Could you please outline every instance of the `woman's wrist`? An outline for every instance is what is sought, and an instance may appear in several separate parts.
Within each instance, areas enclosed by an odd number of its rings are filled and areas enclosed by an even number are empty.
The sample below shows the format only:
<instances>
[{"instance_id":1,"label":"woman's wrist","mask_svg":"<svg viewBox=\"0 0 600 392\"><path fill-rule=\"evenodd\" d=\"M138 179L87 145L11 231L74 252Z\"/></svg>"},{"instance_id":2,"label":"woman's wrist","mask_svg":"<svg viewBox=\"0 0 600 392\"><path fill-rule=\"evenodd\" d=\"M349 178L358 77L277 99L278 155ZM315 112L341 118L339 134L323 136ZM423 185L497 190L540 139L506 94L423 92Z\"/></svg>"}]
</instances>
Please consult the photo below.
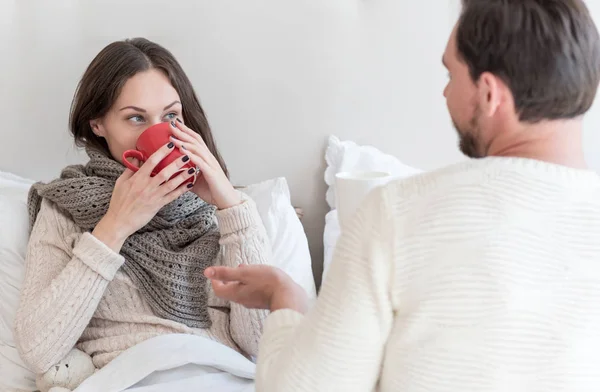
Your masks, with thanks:
<instances>
[{"instance_id":1,"label":"woman's wrist","mask_svg":"<svg viewBox=\"0 0 600 392\"><path fill-rule=\"evenodd\" d=\"M125 241L129 236L126 230L118 224L118 221L108 214L100 220L92 232L92 235L102 242L117 253L119 253Z\"/></svg>"},{"instance_id":2,"label":"woman's wrist","mask_svg":"<svg viewBox=\"0 0 600 392\"><path fill-rule=\"evenodd\" d=\"M231 208L241 204L242 202L242 198L239 192L232 187L230 192L226 196L222 198L217 202L215 204L218 210L223 210Z\"/></svg>"}]
</instances>

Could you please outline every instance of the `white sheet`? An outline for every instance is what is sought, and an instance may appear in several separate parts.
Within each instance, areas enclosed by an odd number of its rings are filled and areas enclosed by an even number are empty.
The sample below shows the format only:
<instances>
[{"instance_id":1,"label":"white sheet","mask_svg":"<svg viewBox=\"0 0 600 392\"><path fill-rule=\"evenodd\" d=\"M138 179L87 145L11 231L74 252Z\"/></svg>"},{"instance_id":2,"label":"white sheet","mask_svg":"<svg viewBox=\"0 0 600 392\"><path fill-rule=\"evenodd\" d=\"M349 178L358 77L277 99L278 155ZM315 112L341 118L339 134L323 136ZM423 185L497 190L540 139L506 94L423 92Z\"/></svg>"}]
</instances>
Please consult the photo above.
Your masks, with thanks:
<instances>
[{"instance_id":1,"label":"white sheet","mask_svg":"<svg viewBox=\"0 0 600 392\"><path fill-rule=\"evenodd\" d=\"M127 390L133 392L152 392L159 391L180 392L196 391L249 392L254 391L255 364L230 348L212 340L198 336L179 334L171 334L150 339L126 351L79 386L74 392L119 392Z\"/></svg>"},{"instance_id":2,"label":"white sheet","mask_svg":"<svg viewBox=\"0 0 600 392\"><path fill-rule=\"evenodd\" d=\"M19 391L28 392L36 390L34 373L23 363L17 351L13 334L15 317L21 288L25 273L25 259L26 247L29 237L27 203L27 193L33 181L0 170L0 391ZM304 229L297 216L291 203L288 185L284 178L276 178L245 187L243 191L255 201L260 215L272 246L274 264L285 271L308 292L310 299L317 297L312 272L310 255ZM209 382L209 378L215 379L214 375L195 382ZM116 378L120 383L122 378Z\"/></svg>"}]
</instances>

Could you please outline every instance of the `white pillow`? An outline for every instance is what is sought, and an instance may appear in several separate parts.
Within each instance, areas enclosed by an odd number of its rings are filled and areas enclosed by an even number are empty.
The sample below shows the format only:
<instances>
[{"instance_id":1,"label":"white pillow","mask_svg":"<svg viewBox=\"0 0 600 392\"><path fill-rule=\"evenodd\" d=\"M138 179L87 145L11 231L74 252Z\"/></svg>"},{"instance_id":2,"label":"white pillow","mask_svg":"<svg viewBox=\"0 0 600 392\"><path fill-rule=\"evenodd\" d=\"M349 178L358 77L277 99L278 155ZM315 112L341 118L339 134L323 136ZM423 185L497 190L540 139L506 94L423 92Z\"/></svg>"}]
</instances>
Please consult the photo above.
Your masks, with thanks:
<instances>
[{"instance_id":1,"label":"white pillow","mask_svg":"<svg viewBox=\"0 0 600 392\"><path fill-rule=\"evenodd\" d=\"M23 363L15 347L13 332L13 326L25 269L24 260L28 239L28 228L27 195L29 188L33 181L21 178L10 173L0 172L0 391L36 391L34 374ZM289 189L285 178L278 178L246 187L241 190L256 202L259 213L264 224L272 247L273 264L283 269L299 284L307 291L312 299L316 298L316 293L307 238L290 200Z\"/></svg>"},{"instance_id":2,"label":"white pillow","mask_svg":"<svg viewBox=\"0 0 600 392\"><path fill-rule=\"evenodd\" d=\"M24 259L28 236L28 215L26 202L28 191L32 181L24 179L8 173L0 172L0 391L13 391L17 390L32 391L36 389L34 376L22 361L16 349L13 334L13 325L19 298L20 290L24 276Z\"/></svg>"},{"instance_id":3,"label":"white pillow","mask_svg":"<svg viewBox=\"0 0 600 392\"><path fill-rule=\"evenodd\" d=\"M341 233L337 210L330 210L326 215L325 220L324 237L323 235L324 245L324 266L322 275L322 279L324 279L327 272L331 263L336 244L339 237Z\"/></svg>"},{"instance_id":4,"label":"white pillow","mask_svg":"<svg viewBox=\"0 0 600 392\"><path fill-rule=\"evenodd\" d=\"M306 290L311 299L316 298L316 289L308 243L304 229L291 202L289 188L285 178L277 178L248 186L240 190L255 201L260 215L271 243L272 249L273 264L282 269Z\"/></svg>"},{"instance_id":5,"label":"white pillow","mask_svg":"<svg viewBox=\"0 0 600 392\"><path fill-rule=\"evenodd\" d=\"M329 136L325 157L327 165L325 172L325 181L328 186L326 198L331 210L326 216L326 222L324 232L324 266L322 280L324 280L332 259L336 243L340 233L340 228L335 203L335 175L340 172L353 171L385 171L397 178L409 177L422 171L401 162L398 158L384 153L372 146L361 146L352 141L341 141L335 136Z\"/></svg>"}]
</instances>

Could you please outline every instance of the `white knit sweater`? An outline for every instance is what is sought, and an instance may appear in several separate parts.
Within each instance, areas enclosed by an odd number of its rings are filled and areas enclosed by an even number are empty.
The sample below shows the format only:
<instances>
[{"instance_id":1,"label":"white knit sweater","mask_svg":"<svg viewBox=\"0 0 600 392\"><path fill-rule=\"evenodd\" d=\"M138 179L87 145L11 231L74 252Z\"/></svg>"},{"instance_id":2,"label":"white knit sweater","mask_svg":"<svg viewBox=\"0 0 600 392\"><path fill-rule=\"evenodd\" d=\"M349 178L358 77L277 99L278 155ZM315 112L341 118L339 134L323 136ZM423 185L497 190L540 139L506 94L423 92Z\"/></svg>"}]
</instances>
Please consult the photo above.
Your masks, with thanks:
<instances>
[{"instance_id":1,"label":"white knit sweater","mask_svg":"<svg viewBox=\"0 0 600 392\"><path fill-rule=\"evenodd\" d=\"M26 275L15 322L15 335L17 347L25 363L36 373L42 373L58 362L75 346L92 356L95 366L101 368L123 351L151 337L171 333L187 333L205 336L222 343L246 355L256 356L266 312L246 309L236 304L229 304L215 297L210 289L208 305L230 308L229 313L209 308L212 324L211 329L193 329L177 322L157 317L127 275L119 269L125 260L89 233L83 233L70 218L44 199L31 235L26 258ZM241 264L262 264L270 262L271 250L268 238L254 202L246 198L242 204L216 213L219 225L221 250L217 264L235 267Z\"/></svg>"},{"instance_id":2,"label":"white knit sweater","mask_svg":"<svg viewBox=\"0 0 600 392\"><path fill-rule=\"evenodd\" d=\"M257 391L308 391L503 392L600 391L600 178L594 173L525 159L509 158L489 158L471 161L390 184L372 194L341 238L315 307L304 317L290 310L276 311L268 317L259 349Z\"/></svg>"}]
</instances>

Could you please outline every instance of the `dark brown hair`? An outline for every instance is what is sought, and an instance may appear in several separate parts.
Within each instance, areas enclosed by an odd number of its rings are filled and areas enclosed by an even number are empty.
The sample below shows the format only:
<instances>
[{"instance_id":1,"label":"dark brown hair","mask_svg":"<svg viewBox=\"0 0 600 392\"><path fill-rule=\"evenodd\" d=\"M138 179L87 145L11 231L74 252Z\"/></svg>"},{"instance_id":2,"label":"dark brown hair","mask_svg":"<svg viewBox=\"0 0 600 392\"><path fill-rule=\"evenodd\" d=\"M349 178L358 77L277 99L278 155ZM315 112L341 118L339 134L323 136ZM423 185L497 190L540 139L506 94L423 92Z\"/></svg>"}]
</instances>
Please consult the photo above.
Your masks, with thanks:
<instances>
[{"instance_id":1,"label":"dark brown hair","mask_svg":"<svg viewBox=\"0 0 600 392\"><path fill-rule=\"evenodd\" d=\"M182 103L183 116L187 126L200 134L208 148L220 164L226 175L229 175L226 166L218 151L207 119L190 81L177 61L171 53L163 47L144 38L135 38L111 43L107 46L96 56L88 67L79 83L72 103L70 117L70 130L78 146L95 148L111 156L105 139L94 134L90 125L90 121L104 116L116 101L126 81L137 73L151 69L157 69L164 72L179 95Z\"/></svg>"},{"instance_id":2,"label":"dark brown hair","mask_svg":"<svg viewBox=\"0 0 600 392\"><path fill-rule=\"evenodd\" d=\"M473 81L478 81L482 73L489 72L503 80L512 91L520 121L533 123L545 120L568 119L583 115L592 106L600 80L600 45L598 31L583 0L463 0L463 8L457 30L458 57L467 64Z\"/></svg>"}]
</instances>

